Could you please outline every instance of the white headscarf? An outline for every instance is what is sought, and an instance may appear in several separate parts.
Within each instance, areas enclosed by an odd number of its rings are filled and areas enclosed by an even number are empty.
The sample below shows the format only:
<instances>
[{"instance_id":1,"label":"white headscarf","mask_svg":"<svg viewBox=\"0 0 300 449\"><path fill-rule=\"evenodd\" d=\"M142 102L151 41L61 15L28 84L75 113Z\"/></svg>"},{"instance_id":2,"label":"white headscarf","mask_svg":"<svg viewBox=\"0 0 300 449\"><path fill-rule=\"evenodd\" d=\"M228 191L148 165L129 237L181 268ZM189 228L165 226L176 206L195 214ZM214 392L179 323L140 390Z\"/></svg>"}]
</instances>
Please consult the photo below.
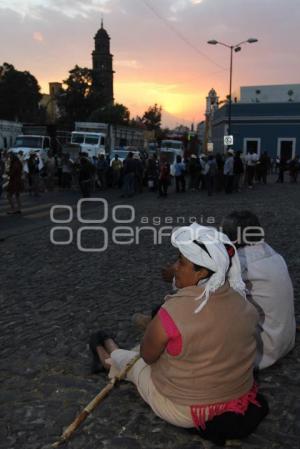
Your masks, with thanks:
<instances>
[{"instance_id":1,"label":"white headscarf","mask_svg":"<svg viewBox=\"0 0 300 449\"><path fill-rule=\"evenodd\" d=\"M207 268L215 273L206 281L203 293L195 300L205 299L195 311L198 314L208 302L210 293L215 291L223 285L227 277L231 287L245 297L245 285L242 279L239 258L235 247L226 235L213 228L203 226L193 222L192 225L179 228L174 231L171 238L172 245L179 249L180 253L190 261L199 266ZM231 267L229 271L230 258L224 244L229 245L234 249L234 255L231 259ZM195 241L204 244L207 249L208 253L194 242Z\"/></svg>"}]
</instances>

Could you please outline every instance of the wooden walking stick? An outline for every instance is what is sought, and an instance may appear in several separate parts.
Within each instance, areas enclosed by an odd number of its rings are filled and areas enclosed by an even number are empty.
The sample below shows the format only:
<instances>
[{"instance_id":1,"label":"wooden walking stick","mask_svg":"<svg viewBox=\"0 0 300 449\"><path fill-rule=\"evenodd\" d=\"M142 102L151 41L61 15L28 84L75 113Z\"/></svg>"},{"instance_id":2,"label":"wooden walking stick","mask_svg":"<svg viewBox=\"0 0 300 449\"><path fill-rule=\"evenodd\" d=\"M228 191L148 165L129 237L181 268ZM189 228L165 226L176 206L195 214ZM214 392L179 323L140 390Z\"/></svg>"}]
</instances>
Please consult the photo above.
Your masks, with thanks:
<instances>
[{"instance_id":1,"label":"wooden walking stick","mask_svg":"<svg viewBox=\"0 0 300 449\"><path fill-rule=\"evenodd\" d=\"M126 377L126 375L134 365L140 358L139 354L126 365L119 375L114 377L93 399L81 412L75 419L67 428L63 433L59 439L59 440L52 444L52 448L57 448L68 441L72 435L79 427L85 420L108 394L114 387L117 383Z\"/></svg>"}]
</instances>

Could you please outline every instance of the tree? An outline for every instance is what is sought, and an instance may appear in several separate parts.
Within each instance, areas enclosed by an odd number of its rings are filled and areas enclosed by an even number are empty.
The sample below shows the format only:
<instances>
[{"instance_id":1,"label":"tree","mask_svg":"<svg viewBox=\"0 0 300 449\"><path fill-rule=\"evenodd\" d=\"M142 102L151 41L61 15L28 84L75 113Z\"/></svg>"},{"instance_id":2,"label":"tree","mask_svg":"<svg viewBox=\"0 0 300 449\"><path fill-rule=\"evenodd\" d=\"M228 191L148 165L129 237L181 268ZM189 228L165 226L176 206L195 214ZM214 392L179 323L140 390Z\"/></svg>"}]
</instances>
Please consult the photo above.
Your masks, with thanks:
<instances>
[{"instance_id":1,"label":"tree","mask_svg":"<svg viewBox=\"0 0 300 449\"><path fill-rule=\"evenodd\" d=\"M156 133L156 139L159 144L160 144L161 141L167 139L169 134L170 134L170 129L168 128L160 128Z\"/></svg>"},{"instance_id":2,"label":"tree","mask_svg":"<svg viewBox=\"0 0 300 449\"><path fill-rule=\"evenodd\" d=\"M0 119L13 120L18 120L22 122L34 122L39 120L43 112L39 105L42 96L40 92L40 87L35 77L29 71L17 71L12 64L4 63L0 68Z\"/></svg>"},{"instance_id":3,"label":"tree","mask_svg":"<svg viewBox=\"0 0 300 449\"><path fill-rule=\"evenodd\" d=\"M146 127L142 120L142 118L138 116L135 116L137 117L131 119L130 122L130 126L138 128L145 129Z\"/></svg>"},{"instance_id":4,"label":"tree","mask_svg":"<svg viewBox=\"0 0 300 449\"><path fill-rule=\"evenodd\" d=\"M87 68L83 68L76 65L73 69L69 71L69 77L65 80L63 82L67 87L57 98L59 108L62 116L61 120L68 124L73 124L74 121L85 121L96 107L94 97L93 99L92 80L92 70Z\"/></svg>"},{"instance_id":5,"label":"tree","mask_svg":"<svg viewBox=\"0 0 300 449\"><path fill-rule=\"evenodd\" d=\"M102 122L117 125L129 125L130 113L127 107L122 104L115 103L115 105L111 105L100 108L93 111L89 117L89 121L96 122Z\"/></svg>"},{"instance_id":6,"label":"tree","mask_svg":"<svg viewBox=\"0 0 300 449\"><path fill-rule=\"evenodd\" d=\"M162 107L156 104L153 106L149 107L147 111L144 114L141 120L145 125L148 130L153 131L157 131L159 130L161 126L162 108Z\"/></svg>"}]
</instances>

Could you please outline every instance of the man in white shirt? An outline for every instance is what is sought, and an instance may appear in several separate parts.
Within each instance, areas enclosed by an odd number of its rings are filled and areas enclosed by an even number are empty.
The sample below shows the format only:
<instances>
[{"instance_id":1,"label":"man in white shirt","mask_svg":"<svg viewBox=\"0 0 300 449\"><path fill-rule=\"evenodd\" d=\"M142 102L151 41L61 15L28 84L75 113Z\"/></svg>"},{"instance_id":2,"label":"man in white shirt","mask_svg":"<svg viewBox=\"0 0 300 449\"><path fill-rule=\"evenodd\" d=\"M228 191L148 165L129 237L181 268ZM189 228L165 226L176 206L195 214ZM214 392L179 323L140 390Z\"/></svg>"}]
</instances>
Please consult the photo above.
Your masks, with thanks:
<instances>
[{"instance_id":1,"label":"man in white shirt","mask_svg":"<svg viewBox=\"0 0 300 449\"><path fill-rule=\"evenodd\" d=\"M279 359L287 354L294 347L296 327L294 309L294 297L293 288L286 263L281 255L280 255L263 240L261 232L256 232L258 229L262 230L258 218L249 211L235 211L223 219L222 230L237 247L241 265L242 276L247 288L247 299L253 303L259 312L260 316L259 327L257 333L257 366L262 369L272 365ZM252 234L255 228L256 236Z\"/></svg>"},{"instance_id":2,"label":"man in white shirt","mask_svg":"<svg viewBox=\"0 0 300 449\"><path fill-rule=\"evenodd\" d=\"M230 149L229 149L227 153L227 155L224 166L225 187L225 192L228 194L232 193L233 189L233 184L234 174L233 170L234 166L234 150Z\"/></svg>"},{"instance_id":3,"label":"man in white shirt","mask_svg":"<svg viewBox=\"0 0 300 449\"><path fill-rule=\"evenodd\" d=\"M257 153L254 152L254 150L250 150L250 152L245 156L246 168L246 178L248 186L248 188L252 189L253 187L253 181L255 173L255 168L258 161L258 157Z\"/></svg>"}]
</instances>

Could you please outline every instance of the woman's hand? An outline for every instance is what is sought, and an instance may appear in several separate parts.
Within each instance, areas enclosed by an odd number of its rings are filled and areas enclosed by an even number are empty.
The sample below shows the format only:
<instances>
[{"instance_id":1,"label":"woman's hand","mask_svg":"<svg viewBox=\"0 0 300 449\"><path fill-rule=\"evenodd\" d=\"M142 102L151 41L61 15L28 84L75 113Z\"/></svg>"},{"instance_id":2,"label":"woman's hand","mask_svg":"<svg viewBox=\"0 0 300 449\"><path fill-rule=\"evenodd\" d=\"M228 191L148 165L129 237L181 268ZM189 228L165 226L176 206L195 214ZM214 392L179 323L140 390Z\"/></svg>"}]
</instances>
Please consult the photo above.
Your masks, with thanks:
<instances>
[{"instance_id":1,"label":"woman's hand","mask_svg":"<svg viewBox=\"0 0 300 449\"><path fill-rule=\"evenodd\" d=\"M161 323L158 313L152 320L147 327L143 338L141 344L140 353L145 362L150 365L156 362L164 351L168 342L168 337Z\"/></svg>"}]
</instances>

